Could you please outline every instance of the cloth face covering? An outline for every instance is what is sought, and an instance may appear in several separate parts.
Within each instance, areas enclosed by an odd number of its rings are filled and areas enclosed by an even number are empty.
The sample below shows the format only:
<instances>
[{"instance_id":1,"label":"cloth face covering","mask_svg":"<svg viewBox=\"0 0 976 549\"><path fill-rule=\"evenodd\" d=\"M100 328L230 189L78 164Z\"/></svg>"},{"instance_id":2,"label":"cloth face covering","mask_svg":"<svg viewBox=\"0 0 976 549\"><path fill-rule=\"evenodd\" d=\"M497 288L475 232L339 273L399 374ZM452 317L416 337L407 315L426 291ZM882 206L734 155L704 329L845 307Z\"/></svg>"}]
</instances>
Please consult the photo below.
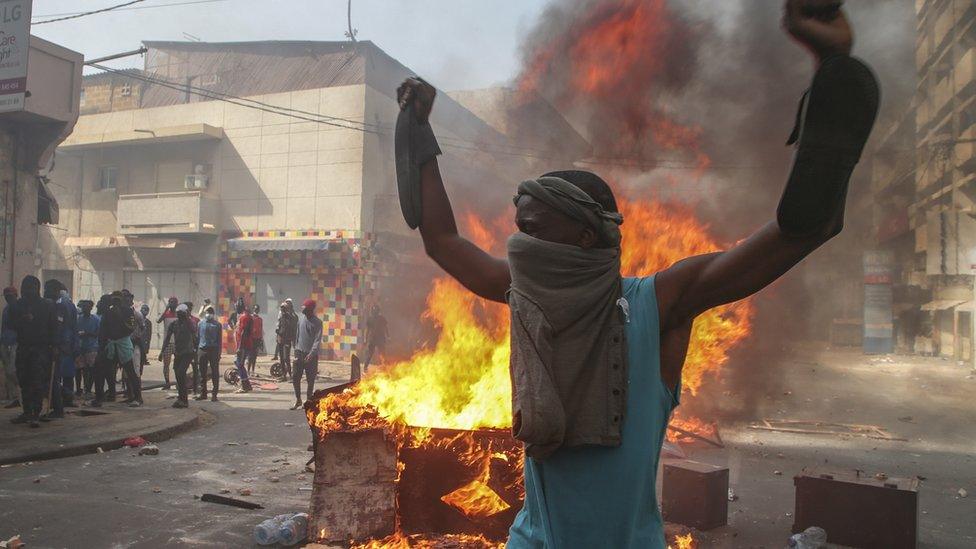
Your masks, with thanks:
<instances>
[{"instance_id":1,"label":"cloth face covering","mask_svg":"<svg viewBox=\"0 0 976 549\"><path fill-rule=\"evenodd\" d=\"M513 388L513 435L526 444L526 455L542 459L560 447L588 444L619 446L626 405L627 361L620 269L619 228L622 218L619 214L605 212L580 189L559 178L543 178L520 185L519 194L530 194L557 209L596 228L601 237L619 244L613 247L584 249L577 246L548 242L518 232L508 240L508 254L513 282L507 296L511 314L511 372Z\"/></svg>"}]
</instances>

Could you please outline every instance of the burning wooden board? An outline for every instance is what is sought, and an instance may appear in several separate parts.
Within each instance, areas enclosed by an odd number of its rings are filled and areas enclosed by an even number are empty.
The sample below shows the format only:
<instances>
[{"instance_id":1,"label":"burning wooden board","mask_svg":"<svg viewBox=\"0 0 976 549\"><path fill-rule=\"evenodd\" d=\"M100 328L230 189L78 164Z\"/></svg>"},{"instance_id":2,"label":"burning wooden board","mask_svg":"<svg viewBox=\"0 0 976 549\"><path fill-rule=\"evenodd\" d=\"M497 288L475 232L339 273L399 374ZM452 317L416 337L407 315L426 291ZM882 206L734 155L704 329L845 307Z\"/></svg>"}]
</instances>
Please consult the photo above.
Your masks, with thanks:
<instances>
[{"instance_id":1,"label":"burning wooden board","mask_svg":"<svg viewBox=\"0 0 976 549\"><path fill-rule=\"evenodd\" d=\"M355 432L333 432L317 442L314 478L308 525L309 538L317 541L344 542L353 539L381 538L393 533L395 528L397 464L396 445L383 430L374 429Z\"/></svg>"},{"instance_id":2,"label":"burning wooden board","mask_svg":"<svg viewBox=\"0 0 976 549\"><path fill-rule=\"evenodd\" d=\"M416 447L401 448L400 458L402 469L397 489L398 514L402 533L433 533L482 535L491 540L503 540L507 538L508 529L522 505L521 464L518 458L521 449L507 431L484 430L466 431L434 429L427 440Z\"/></svg>"},{"instance_id":3,"label":"burning wooden board","mask_svg":"<svg viewBox=\"0 0 976 549\"><path fill-rule=\"evenodd\" d=\"M309 539L328 542L378 540L388 536L435 535L459 535L483 538L489 541L503 541L522 503L520 447L507 431L470 431L408 428L410 435L393 438L387 430L377 429L330 433L316 441L316 464L309 524Z\"/></svg>"}]
</instances>

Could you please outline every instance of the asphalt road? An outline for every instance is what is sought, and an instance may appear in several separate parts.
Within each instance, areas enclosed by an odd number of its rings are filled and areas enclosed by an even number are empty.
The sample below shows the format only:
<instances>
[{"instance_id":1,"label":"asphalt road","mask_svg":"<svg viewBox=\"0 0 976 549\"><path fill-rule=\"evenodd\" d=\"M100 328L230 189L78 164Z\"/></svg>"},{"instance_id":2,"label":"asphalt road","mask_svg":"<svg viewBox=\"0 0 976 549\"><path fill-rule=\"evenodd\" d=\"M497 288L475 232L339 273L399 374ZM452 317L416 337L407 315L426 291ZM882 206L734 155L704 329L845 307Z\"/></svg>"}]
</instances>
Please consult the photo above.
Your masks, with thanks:
<instances>
[{"instance_id":1,"label":"asphalt road","mask_svg":"<svg viewBox=\"0 0 976 549\"><path fill-rule=\"evenodd\" d=\"M725 449L690 448L691 458L731 467L731 484L739 500L729 504L729 526L699 535L699 547L785 547L792 523L794 491L792 476L808 465L902 476L925 476L920 491L921 548L968 548L976 545L976 408L973 404L976 383L968 367L935 359L914 358L872 359L856 353L808 349L782 366L774 384L758 380L754 387L717 387L714 398L733 408L747 390L758 403L753 418L805 419L877 425L906 442L847 437L766 432L749 429L747 419L721 423ZM160 444L159 456L140 456L128 449L0 468L0 540L19 533L31 548L176 547L250 547L252 527L266 516L307 510L312 475L304 471L310 437L302 412L288 410L293 398L288 384L275 391L261 391L245 395L223 394L220 403L190 403L205 409L213 421ZM228 490L236 497L239 489L251 489L246 499L265 505L264 511L247 511L199 501L194 496ZM963 499L957 492L961 487L971 495ZM146 377L159 376L152 368Z\"/></svg>"}]
</instances>

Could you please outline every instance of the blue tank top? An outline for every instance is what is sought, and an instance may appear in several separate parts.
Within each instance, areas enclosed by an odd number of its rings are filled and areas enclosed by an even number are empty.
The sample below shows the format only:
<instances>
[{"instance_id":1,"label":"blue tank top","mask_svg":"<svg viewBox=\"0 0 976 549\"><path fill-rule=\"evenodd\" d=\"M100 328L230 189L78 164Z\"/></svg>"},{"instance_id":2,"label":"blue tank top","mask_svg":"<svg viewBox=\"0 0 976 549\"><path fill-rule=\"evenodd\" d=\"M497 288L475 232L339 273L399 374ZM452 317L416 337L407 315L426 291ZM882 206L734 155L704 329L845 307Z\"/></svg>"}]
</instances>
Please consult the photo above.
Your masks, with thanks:
<instances>
[{"instance_id":1,"label":"blue tank top","mask_svg":"<svg viewBox=\"0 0 976 549\"><path fill-rule=\"evenodd\" d=\"M620 447L586 446L560 449L544 460L525 458L525 501L510 530L507 549L561 549L607 547L618 549L662 549L666 547L662 520L656 500L655 484L660 452L670 415L678 404L679 386L672 390L665 386L660 377L660 331L654 277L623 279L623 293L629 303L630 319L627 328L629 367L629 384L625 422L623 426L622 443Z\"/></svg>"}]
</instances>

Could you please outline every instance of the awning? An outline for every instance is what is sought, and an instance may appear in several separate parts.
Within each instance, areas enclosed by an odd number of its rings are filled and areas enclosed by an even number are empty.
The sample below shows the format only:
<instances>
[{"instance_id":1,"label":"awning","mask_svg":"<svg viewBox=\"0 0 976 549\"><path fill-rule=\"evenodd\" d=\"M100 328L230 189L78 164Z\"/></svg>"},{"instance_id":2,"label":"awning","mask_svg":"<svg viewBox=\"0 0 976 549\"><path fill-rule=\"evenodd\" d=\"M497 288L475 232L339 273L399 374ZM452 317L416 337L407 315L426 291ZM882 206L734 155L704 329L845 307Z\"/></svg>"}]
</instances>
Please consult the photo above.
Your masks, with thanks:
<instances>
[{"instance_id":1,"label":"awning","mask_svg":"<svg viewBox=\"0 0 976 549\"><path fill-rule=\"evenodd\" d=\"M180 126L136 128L126 131L108 133L84 134L84 128L78 129L62 143L59 149L65 151L124 146L142 144L154 144L216 140L223 139L224 133L222 128L203 124L189 124Z\"/></svg>"},{"instance_id":2,"label":"awning","mask_svg":"<svg viewBox=\"0 0 976 549\"><path fill-rule=\"evenodd\" d=\"M921 310L928 311L944 310L951 309L965 302L964 300L934 300L921 305Z\"/></svg>"},{"instance_id":3,"label":"awning","mask_svg":"<svg viewBox=\"0 0 976 549\"><path fill-rule=\"evenodd\" d=\"M956 307L956 311L973 313L974 309L974 301L972 300L963 302Z\"/></svg>"},{"instance_id":4,"label":"awning","mask_svg":"<svg viewBox=\"0 0 976 549\"><path fill-rule=\"evenodd\" d=\"M65 239L64 245L81 249L93 250L100 249L146 248L155 249L174 249L179 241L170 239L146 238L131 238L123 236L109 237L80 237L70 236Z\"/></svg>"},{"instance_id":5,"label":"awning","mask_svg":"<svg viewBox=\"0 0 976 549\"><path fill-rule=\"evenodd\" d=\"M240 251L293 251L297 250L310 251L327 251L333 246L340 245L342 241L331 238L311 238L307 237L293 238L241 237L227 240L229 250Z\"/></svg>"},{"instance_id":6,"label":"awning","mask_svg":"<svg viewBox=\"0 0 976 549\"><path fill-rule=\"evenodd\" d=\"M59 221L59 205L43 179L38 177L37 224L49 224L56 225Z\"/></svg>"}]
</instances>

